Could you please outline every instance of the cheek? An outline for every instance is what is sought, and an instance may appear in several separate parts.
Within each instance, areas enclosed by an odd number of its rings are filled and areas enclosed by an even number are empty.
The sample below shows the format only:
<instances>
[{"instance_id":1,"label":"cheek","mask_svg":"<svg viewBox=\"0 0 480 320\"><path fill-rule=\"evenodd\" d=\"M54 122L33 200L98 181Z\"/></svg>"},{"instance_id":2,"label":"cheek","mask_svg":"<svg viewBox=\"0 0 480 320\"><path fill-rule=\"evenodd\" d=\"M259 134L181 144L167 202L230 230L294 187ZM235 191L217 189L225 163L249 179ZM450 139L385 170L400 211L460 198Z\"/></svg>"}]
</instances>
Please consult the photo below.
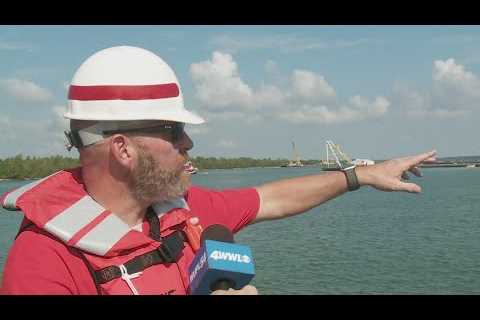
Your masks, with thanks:
<instances>
[{"instance_id":1,"label":"cheek","mask_svg":"<svg viewBox=\"0 0 480 320\"><path fill-rule=\"evenodd\" d=\"M179 153L177 150L172 148L172 150L163 150L156 155L157 161L162 168L168 170L176 170L180 167L183 167L183 158Z\"/></svg>"},{"instance_id":2,"label":"cheek","mask_svg":"<svg viewBox=\"0 0 480 320\"><path fill-rule=\"evenodd\" d=\"M185 160L178 149L174 148L170 143L157 138L153 138L149 139L147 138L151 153L154 157L156 161L162 169L169 170L177 170L182 167Z\"/></svg>"}]
</instances>

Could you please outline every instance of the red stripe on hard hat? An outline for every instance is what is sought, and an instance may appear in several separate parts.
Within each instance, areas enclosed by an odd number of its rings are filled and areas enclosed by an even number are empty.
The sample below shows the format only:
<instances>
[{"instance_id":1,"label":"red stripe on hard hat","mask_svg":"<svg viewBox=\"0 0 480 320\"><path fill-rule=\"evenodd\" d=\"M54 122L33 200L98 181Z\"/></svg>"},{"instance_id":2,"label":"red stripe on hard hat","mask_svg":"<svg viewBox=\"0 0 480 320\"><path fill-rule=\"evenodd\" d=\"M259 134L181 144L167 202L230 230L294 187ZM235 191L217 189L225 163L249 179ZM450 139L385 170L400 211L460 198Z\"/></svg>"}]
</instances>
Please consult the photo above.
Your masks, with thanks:
<instances>
[{"instance_id":1,"label":"red stripe on hard hat","mask_svg":"<svg viewBox=\"0 0 480 320\"><path fill-rule=\"evenodd\" d=\"M72 85L70 86L68 98L72 100L82 100L86 101L91 100L138 100L155 99L170 98L179 96L179 89L176 83L167 83L169 84L147 85L110 85L88 86L82 86Z\"/></svg>"}]
</instances>

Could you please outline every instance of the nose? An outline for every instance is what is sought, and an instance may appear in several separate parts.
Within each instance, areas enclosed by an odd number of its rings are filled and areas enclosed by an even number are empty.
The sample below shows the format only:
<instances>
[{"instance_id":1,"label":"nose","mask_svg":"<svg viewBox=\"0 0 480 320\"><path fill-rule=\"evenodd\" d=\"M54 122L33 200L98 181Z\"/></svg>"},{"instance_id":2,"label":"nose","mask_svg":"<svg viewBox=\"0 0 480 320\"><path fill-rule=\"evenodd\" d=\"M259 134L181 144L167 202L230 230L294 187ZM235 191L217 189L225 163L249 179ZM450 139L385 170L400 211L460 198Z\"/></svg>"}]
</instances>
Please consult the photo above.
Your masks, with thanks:
<instances>
[{"instance_id":1,"label":"nose","mask_svg":"<svg viewBox=\"0 0 480 320\"><path fill-rule=\"evenodd\" d=\"M188 151L192 149L194 145L193 141L191 139L185 131L182 136L178 142L177 143L178 148L185 151Z\"/></svg>"}]
</instances>

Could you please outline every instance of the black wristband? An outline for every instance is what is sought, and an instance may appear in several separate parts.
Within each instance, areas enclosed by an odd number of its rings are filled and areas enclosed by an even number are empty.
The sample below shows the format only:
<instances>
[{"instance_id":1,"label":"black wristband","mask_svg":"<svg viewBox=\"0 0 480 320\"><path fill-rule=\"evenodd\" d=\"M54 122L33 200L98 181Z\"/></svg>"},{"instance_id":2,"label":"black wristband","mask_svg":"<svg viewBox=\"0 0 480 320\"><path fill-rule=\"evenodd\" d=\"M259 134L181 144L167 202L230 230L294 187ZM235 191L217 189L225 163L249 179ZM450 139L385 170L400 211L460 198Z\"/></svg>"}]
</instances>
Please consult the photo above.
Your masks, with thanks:
<instances>
[{"instance_id":1,"label":"black wristband","mask_svg":"<svg viewBox=\"0 0 480 320\"><path fill-rule=\"evenodd\" d=\"M349 191L353 191L359 189L360 186L358 180L355 170L355 166L350 166L350 167L342 169L342 172L345 174Z\"/></svg>"}]
</instances>

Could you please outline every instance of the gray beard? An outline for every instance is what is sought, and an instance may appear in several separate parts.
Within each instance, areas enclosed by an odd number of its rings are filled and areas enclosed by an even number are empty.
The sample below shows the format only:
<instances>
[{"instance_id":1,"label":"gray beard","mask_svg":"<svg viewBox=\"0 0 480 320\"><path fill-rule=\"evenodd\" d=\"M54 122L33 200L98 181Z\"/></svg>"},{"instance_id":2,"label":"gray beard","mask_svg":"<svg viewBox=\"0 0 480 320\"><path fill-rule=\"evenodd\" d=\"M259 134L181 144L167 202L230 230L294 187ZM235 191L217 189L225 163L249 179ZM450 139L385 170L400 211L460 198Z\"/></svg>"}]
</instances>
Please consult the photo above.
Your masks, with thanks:
<instances>
[{"instance_id":1,"label":"gray beard","mask_svg":"<svg viewBox=\"0 0 480 320\"><path fill-rule=\"evenodd\" d=\"M155 202L159 202L170 201L183 196L188 188L189 184L189 180L184 172L183 166L177 170L173 171L163 170L158 164L150 153L146 150L144 146L137 144L139 157L138 166L133 170L131 179L129 185L134 198L141 203L150 205Z\"/></svg>"}]
</instances>

